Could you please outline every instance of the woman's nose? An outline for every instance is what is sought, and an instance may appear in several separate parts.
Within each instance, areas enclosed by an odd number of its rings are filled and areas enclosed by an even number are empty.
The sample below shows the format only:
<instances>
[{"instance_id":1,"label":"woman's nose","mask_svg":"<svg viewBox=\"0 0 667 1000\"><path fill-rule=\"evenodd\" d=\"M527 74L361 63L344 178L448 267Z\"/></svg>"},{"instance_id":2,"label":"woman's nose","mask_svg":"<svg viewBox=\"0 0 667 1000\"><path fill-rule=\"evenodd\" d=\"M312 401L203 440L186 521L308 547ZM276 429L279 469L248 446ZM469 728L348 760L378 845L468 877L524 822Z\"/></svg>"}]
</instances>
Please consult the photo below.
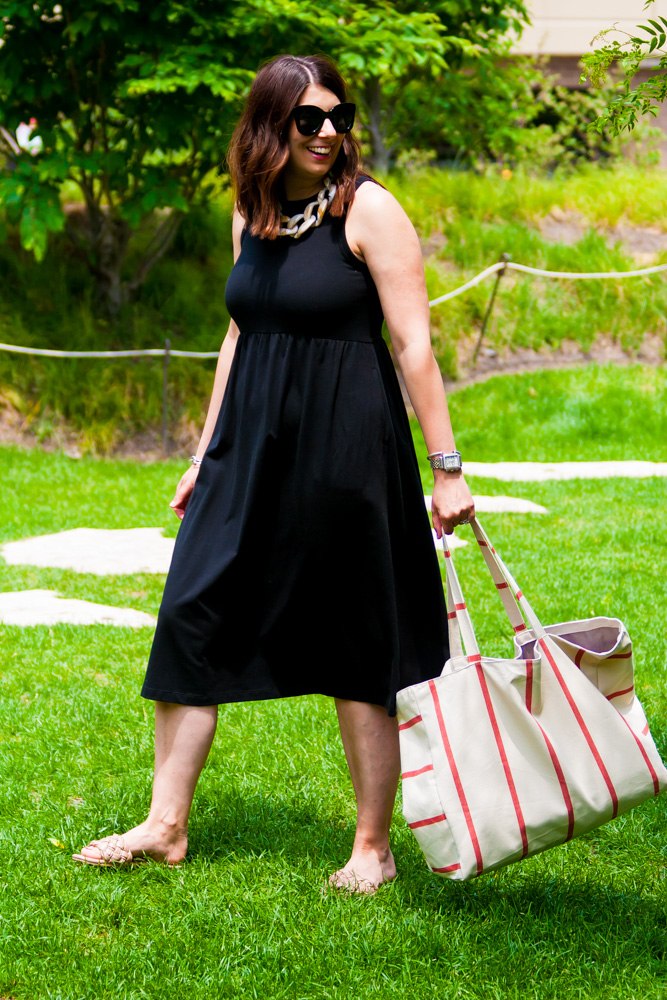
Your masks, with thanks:
<instances>
[{"instance_id":1,"label":"woman's nose","mask_svg":"<svg viewBox=\"0 0 667 1000\"><path fill-rule=\"evenodd\" d=\"M317 135L320 137L331 137L336 135L336 131L329 118L325 119L321 128Z\"/></svg>"}]
</instances>

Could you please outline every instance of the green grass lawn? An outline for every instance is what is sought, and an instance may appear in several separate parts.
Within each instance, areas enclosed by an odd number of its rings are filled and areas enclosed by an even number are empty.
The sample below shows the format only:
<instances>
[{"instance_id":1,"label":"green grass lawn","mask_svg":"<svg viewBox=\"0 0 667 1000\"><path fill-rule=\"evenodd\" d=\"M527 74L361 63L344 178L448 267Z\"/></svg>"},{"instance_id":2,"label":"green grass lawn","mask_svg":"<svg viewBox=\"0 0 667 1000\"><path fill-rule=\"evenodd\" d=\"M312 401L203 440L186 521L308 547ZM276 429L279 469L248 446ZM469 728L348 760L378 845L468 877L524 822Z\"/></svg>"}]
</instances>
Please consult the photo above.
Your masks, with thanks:
<instances>
[{"instance_id":1,"label":"green grass lawn","mask_svg":"<svg viewBox=\"0 0 667 1000\"><path fill-rule=\"evenodd\" d=\"M153 865L113 872L74 865L69 855L90 839L134 824L144 815L151 786L153 707L138 696L150 642L150 629L63 626L2 629L0 728L0 997L16 1000L137 1000L145 998L340 1000L587 998L626 1000L667 997L667 798L655 801L564 847L462 886L431 876L397 806L393 841L400 877L372 899L320 895L327 876L347 858L354 827L353 798L331 701L320 696L222 707L218 735L195 799L188 861L174 871ZM483 515L484 524L544 622L614 613L625 620L636 645L637 687L664 758L667 754L664 608L667 601L665 479L513 483L476 479L473 492L525 497L547 507L548 515ZM494 379L451 396L460 450L475 461L641 458L666 461L664 370L590 369ZM178 523L166 506L183 463L144 465L2 449L0 541L79 527L166 526L173 535ZM147 575L104 578L0 563L0 591L40 586L80 598L157 612L164 578ZM489 653L511 648L496 596L491 593L475 546L454 553L483 647Z\"/></svg>"}]
</instances>

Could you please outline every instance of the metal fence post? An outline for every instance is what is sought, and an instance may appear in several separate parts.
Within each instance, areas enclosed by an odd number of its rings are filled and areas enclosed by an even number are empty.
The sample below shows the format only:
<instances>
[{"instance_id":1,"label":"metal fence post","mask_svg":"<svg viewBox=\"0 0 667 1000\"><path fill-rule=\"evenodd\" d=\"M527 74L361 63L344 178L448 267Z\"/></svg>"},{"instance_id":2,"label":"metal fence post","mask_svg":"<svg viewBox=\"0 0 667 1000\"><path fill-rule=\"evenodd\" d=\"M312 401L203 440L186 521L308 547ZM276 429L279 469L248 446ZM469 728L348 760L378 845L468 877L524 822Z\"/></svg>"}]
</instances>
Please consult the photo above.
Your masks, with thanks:
<instances>
[{"instance_id":1,"label":"metal fence post","mask_svg":"<svg viewBox=\"0 0 667 1000\"><path fill-rule=\"evenodd\" d=\"M168 453L168 372L170 356L170 340L166 338L163 360L162 414L162 435L163 455L166 457Z\"/></svg>"},{"instance_id":2,"label":"metal fence post","mask_svg":"<svg viewBox=\"0 0 667 1000\"><path fill-rule=\"evenodd\" d=\"M477 359L487 327L491 314L499 284L502 277L506 270L506 265L510 259L508 253L502 253L500 260L504 266L498 270L486 311L483 320L479 336L472 357L472 365L476 363Z\"/></svg>"}]
</instances>

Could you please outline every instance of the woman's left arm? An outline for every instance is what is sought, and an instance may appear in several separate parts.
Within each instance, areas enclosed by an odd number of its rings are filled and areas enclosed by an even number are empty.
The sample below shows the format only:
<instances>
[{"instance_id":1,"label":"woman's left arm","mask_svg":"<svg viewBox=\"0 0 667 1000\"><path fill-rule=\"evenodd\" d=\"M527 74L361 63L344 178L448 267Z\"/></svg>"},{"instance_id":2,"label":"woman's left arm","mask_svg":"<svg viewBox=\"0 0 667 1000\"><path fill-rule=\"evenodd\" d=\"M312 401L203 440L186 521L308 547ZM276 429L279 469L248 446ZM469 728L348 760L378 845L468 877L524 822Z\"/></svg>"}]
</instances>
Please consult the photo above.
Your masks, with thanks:
<instances>
[{"instance_id":1,"label":"woman's left arm","mask_svg":"<svg viewBox=\"0 0 667 1000\"><path fill-rule=\"evenodd\" d=\"M428 452L450 452L456 449L442 377L431 347L430 316L420 244L411 222L393 195L378 185L367 182L360 186L350 209L346 225L346 236L353 252L366 262L377 287L392 345L409 397L422 430ZM443 530L448 534L463 520L474 516L474 502L462 473L435 470L432 506L433 524L439 538Z\"/></svg>"}]
</instances>

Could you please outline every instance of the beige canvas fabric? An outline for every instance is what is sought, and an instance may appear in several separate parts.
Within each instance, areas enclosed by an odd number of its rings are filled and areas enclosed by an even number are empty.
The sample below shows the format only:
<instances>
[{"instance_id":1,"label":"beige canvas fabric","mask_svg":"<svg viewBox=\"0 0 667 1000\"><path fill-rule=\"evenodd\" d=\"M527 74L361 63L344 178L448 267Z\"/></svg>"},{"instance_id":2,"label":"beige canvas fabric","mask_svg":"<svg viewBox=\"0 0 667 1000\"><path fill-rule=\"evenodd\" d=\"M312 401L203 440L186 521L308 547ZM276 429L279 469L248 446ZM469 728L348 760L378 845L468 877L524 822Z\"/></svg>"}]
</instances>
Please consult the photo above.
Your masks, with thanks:
<instances>
[{"instance_id":1,"label":"beige canvas fabric","mask_svg":"<svg viewBox=\"0 0 667 1000\"><path fill-rule=\"evenodd\" d=\"M627 631L619 619L603 617L543 627L476 519L471 525L515 633L515 658L482 657L449 550L445 543L451 655L438 678L401 690L397 698L403 786L403 811L432 871L453 879L467 879L563 843L616 817L667 787L667 772L657 752L641 705L634 692L632 648Z\"/></svg>"}]
</instances>

